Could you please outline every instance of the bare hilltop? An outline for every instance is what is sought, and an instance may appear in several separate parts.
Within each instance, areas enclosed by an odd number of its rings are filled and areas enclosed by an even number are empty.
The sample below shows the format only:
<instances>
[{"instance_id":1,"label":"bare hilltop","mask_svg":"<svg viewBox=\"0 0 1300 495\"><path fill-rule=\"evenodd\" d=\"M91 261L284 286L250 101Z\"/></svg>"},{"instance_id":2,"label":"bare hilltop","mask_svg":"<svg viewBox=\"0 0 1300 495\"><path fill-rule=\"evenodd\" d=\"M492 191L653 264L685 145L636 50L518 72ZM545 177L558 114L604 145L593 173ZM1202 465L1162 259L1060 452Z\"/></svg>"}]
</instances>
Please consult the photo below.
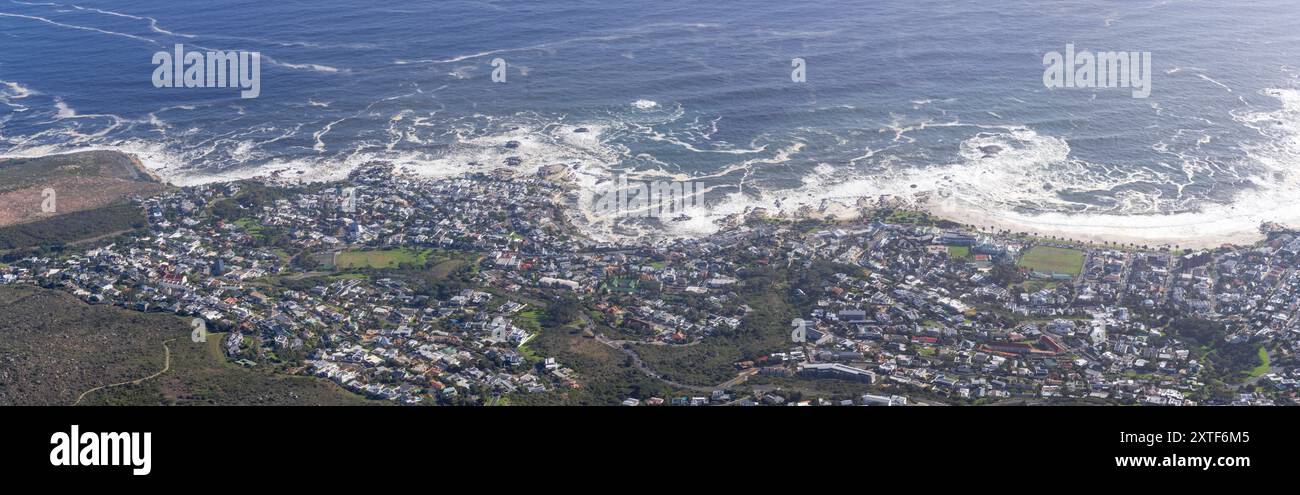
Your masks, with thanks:
<instances>
[{"instance_id":1,"label":"bare hilltop","mask_svg":"<svg viewBox=\"0 0 1300 495\"><path fill-rule=\"evenodd\" d=\"M61 215L98 208L121 202L133 196L147 196L170 189L167 184L141 164L135 156L115 151L97 150L29 158L0 158L0 227L4 227L38 221ZM55 199L53 212L44 211L42 206L46 199L45 190L53 191Z\"/></svg>"}]
</instances>

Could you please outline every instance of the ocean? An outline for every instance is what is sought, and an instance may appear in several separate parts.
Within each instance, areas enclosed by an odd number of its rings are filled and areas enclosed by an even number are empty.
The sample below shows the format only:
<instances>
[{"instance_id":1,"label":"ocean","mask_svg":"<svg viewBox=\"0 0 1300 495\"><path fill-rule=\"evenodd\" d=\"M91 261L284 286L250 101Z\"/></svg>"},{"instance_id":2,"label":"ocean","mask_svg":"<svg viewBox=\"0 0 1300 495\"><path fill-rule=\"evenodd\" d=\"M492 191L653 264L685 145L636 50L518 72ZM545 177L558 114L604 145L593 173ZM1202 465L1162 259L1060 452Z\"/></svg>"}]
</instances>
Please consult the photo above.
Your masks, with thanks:
<instances>
[{"instance_id":1,"label":"ocean","mask_svg":"<svg viewBox=\"0 0 1300 495\"><path fill-rule=\"evenodd\" d=\"M705 235L718 228L716 220L757 207L773 212L839 215L866 201L896 198L972 224L1087 239L1194 246L1254 240L1264 220L1300 225L1300 61L1300 7L1287 1L952 1L910 0L794 2L564 1L310 2L89 0L74 2L0 2L0 156L29 156L85 149L114 149L134 153L166 179L184 185L275 174L283 180L337 180L367 162L386 162L413 176L448 177L511 165L528 171L554 163L570 167L582 189L592 189L616 176L702 182L706 201L689 220L657 226L678 235ZM233 88L157 88L152 82L154 54L179 44L190 50L241 50L261 53L260 96L245 99ZM1044 54L1065 50L1150 54L1150 96L1138 99L1129 88L1046 87ZM493 79L495 59L505 62L503 83ZM791 76L802 59L803 81Z\"/></svg>"}]
</instances>

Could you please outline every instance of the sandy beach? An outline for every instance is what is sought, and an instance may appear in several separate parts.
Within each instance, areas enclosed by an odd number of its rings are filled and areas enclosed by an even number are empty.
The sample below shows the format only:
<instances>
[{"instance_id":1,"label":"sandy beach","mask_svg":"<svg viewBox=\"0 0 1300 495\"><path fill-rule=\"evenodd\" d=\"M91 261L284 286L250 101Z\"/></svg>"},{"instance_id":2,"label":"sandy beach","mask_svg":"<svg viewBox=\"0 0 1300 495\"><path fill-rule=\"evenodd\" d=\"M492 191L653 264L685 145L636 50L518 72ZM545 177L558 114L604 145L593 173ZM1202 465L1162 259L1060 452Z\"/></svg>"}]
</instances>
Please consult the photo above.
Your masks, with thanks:
<instances>
[{"instance_id":1,"label":"sandy beach","mask_svg":"<svg viewBox=\"0 0 1300 495\"><path fill-rule=\"evenodd\" d=\"M956 201L937 201L917 206L934 215L954 221L979 227L1057 237L1081 242L1134 244L1138 246L1210 249L1228 245L1250 245L1264 238L1257 226L1267 219L1241 218L1248 215L1209 218L1204 214L1137 215L1075 215L1052 213L1034 215L990 211Z\"/></svg>"}]
</instances>

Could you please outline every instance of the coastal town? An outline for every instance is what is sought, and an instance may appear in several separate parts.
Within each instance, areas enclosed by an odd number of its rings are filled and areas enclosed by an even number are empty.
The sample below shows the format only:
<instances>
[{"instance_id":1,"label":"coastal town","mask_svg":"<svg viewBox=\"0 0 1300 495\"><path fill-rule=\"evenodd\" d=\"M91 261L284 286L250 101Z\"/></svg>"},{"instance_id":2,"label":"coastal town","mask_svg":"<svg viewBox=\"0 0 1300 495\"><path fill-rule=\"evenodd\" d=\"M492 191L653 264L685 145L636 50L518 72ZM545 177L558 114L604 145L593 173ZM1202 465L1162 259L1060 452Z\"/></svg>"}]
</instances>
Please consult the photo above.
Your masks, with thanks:
<instances>
[{"instance_id":1,"label":"coastal town","mask_svg":"<svg viewBox=\"0 0 1300 495\"><path fill-rule=\"evenodd\" d=\"M1017 404L1294 405L1299 387L1300 234L1273 226L1257 245L1204 250L1077 242L958 224L905 208L877 204L852 221L773 219L754 211L709 236L599 242L581 235L564 214L563 166L524 175L507 169L453 178L423 180L374 164L358 169L344 182L317 184L244 181L191 186L133 200L147 218L147 227L98 242L6 256L0 267L0 284L26 284L65 291L90 304L178 315L205 329L194 340L217 339L226 359L240 365L318 377L373 400L405 404L487 405L556 403L609 377L575 349L601 349L624 360L616 366L654 386L611 386L590 395L590 403L609 405L976 405ZM557 334L564 346L541 345Z\"/></svg>"}]
</instances>

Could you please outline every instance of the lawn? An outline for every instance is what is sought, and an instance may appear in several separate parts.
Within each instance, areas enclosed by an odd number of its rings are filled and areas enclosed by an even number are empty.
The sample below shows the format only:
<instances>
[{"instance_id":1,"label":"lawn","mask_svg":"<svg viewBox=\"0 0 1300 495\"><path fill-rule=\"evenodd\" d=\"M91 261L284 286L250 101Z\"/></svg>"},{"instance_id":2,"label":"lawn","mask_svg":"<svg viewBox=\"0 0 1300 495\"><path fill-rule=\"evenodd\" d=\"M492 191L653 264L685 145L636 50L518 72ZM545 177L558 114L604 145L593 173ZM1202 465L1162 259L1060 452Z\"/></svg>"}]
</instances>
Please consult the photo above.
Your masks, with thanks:
<instances>
[{"instance_id":1,"label":"lawn","mask_svg":"<svg viewBox=\"0 0 1300 495\"><path fill-rule=\"evenodd\" d=\"M256 219L245 217L234 221L232 223L238 226L251 236L258 237L263 237L263 226L258 223Z\"/></svg>"},{"instance_id":2,"label":"lawn","mask_svg":"<svg viewBox=\"0 0 1300 495\"><path fill-rule=\"evenodd\" d=\"M447 278L463 267L470 263L463 259L451 259L449 260L440 262L432 267L431 271L432 277L436 280L443 280Z\"/></svg>"},{"instance_id":3,"label":"lawn","mask_svg":"<svg viewBox=\"0 0 1300 495\"><path fill-rule=\"evenodd\" d=\"M959 258L965 258L970 256L970 247L966 246L948 246L948 253L949 257L954 259Z\"/></svg>"},{"instance_id":4,"label":"lawn","mask_svg":"<svg viewBox=\"0 0 1300 495\"><path fill-rule=\"evenodd\" d=\"M1270 368L1270 362L1268 354L1265 348L1261 346L1258 352L1261 364L1250 370L1249 375L1252 379L1266 374Z\"/></svg>"},{"instance_id":5,"label":"lawn","mask_svg":"<svg viewBox=\"0 0 1300 495\"><path fill-rule=\"evenodd\" d=\"M395 249L386 249L384 250L356 250L340 252L336 258L336 268L340 269L359 268L397 268L403 263L408 263L420 266L424 265L431 250Z\"/></svg>"},{"instance_id":6,"label":"lawn","mask_svg":"<svg viewBox=\"0 0 1300 495\"><path fill-rule=\"evenodd\" d=\"M884 220L885 223L894 224L917 225L932 225L934 222L933 218L927 213L919 211L895 210L888 215Z\"/></svg>"},{"instance_id":7,"label":"lawn","mask_svg":"<svg viewBox=\"0 0 1300 495\"><path fill-rule=\"evenodd\" d=\"M1077 276L1081 271L1084 257L1084 253L1077 250L1044 246L1034 246L1022 256L1018 265L1043 273L1064 273Z\"/></svg>"},{"instance_id":8,"label":"lawn","mask_svg":"<svg viewBox=\"0 0 1300 495\"><path fill-rule=\"evenodd\" d=\"M528 331L532 332L541 331L540 320L540 312L536 309L529 309L516 314L514 320L516 325Z\"/></svg>"}]
</instances>

